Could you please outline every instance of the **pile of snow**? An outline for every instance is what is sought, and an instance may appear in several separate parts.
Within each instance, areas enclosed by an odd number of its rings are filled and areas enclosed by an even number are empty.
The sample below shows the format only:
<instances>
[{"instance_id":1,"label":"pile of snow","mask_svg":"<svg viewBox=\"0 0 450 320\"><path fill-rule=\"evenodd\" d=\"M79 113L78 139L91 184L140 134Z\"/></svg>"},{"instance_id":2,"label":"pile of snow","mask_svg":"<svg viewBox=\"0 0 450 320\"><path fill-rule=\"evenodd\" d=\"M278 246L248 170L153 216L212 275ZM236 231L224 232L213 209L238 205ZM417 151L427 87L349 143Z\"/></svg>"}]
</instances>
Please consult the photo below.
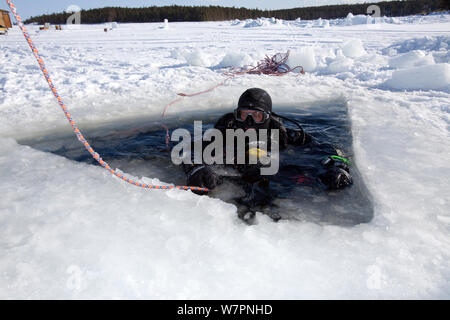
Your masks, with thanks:
<instances>
[{"instance_id":1,"label":"pile of snow","mask_svg":"<svg viewBox=\"0 0 450 320\"><path fill-rule=\"evenodd\" d=\"M344 56L351 58L358 58L368 53L364 49L362 41L359 39L354 39L349 41L348 41L343 45L341 49Z\"/></svg>"},{"instance_id":2,"label":"pile of snow","mask_svg":"<svg viewBox=\"0 0 450 320\"><path fill-rule=\"evenodd\" d=\"M368 22L370 18L370 16L364 15L357 15L355 16L351 13L349 13L345 19L346 20L341 20L342 22L342 24L349 25L355 25L368 24Z\"/></svg>"},{"instance_id":3,"label":"pile of snow","mask_svg":"<svg viewBox=\"0 0 450 320\"><path fill-rule=\"evenodd\" d=\"M246 20L244 25L242 26L245 28L264 27L276 26L280 27L285 25L285 23L283 20L274 18L266 18L262 17L264 18L259 18L255 20L253 19L248 19Z\"/></svg>"},{"instance_id":4,"label":"pile of snow","mask_svg":"<svg viewBox=\"0 0 450 320\"><path fill-rule=\"evenodd\" d=\"M231 21L231 25L234 26L236 26L242 24L243 22L238 19L234 19L236 20Z\"/></svg>"},{"instance_id":5,"label":"pile of snow","mask_svg":"<svg viewBox=\"0 0 450 320\"><path fill-rule=\"evenodd\" d=\"M396 43L382 50L383 53L390 56L393 56L400 53L407 53L407 52L420 50L422 51L431 53L434 61L437 63L450 63L450 36L438 36L434 37L430 36L425 37L417 38L410 39ZM430 58L427 59L430 61Z\"/></svg>"},{"instance_id":6,"label":"pile of snow","mask_svg":"<svg viewBox=\"0 0 450 320\"><path fill-rule=\"evenodd\" d=\"M354 15L351 13L349 13L346 18L341 18L333 19L329 20L329 25L336 26L353 26L369 24L382 24L386 23L393 24L398 24L402 23L396 18L380 17L373 17L369 15Z\"/></svg>"},{"instance_id":7,"label":"pile of snow","mask_svg":"<svg viewBox=\"0 0 450 320\"><path fill-rule=\"evenodd\" d=\"M450 64L444 63L446 64L439 64L429 65L393 71L392 78L385 82L385 86L395 89L440 90L450 89Z\"/></svg>"},{"instance_id":8,"label":"pile of snow","mask_svg":"<svg viewBox=\"0 0 450 320\"><path fill-rule=\"evenodd\" d=\"M169 58L177 59L180 60L184 60L184 55L188 53L187 52L185 49L178 48L174 48L176 49L171 50Z\"/></svg>"},{"instance_id":9,"label":"pile of snow","mask_svg":"<svg viewBox=\"0 0 450 320\"><path fill-rule=\"evenodd\" d=\"M228 52L219 64L219 67L225 68L228 67L236 67L234 68L244 67L252 64L253 62L252 58L247 54L246 53L242 53L230 52L229 54Z\"/></svg>"},{"instance_id":10,"label":"pile of snow","mask_svg":"<svg viewBox=\"0 0 450 320\"><path fill-rule=\"evenodd\" d=\"M399 53L405 53L413 50L434 51L448 51L450 48L450 36L424 36L426 37L408 39L394 44L382 50L383 54L387 54L391 55Z\"/></svg>"},{"instance_id":11,"label":"pile of snow","mask_svg":"<svg viewBox=\"0 0 450 320\"><path fill-rule=\"evenodd\" d=\"M206 67L211 66L211 62L210 58L206 55L204 51L197 49L192 50L194 51L184 52L183 56L186 61L187 64L193 66L199 66Z\"/></svg>"},{"instance_id":12,"label":"pile of snow","mask_svg":"<svg viewBox=\"0 0 450 320\"><path fill-rule=\"evenodd\" d=\"M404 54L399 55L390 59L389 60L389 66L392 68L407 68L420 66L434 64L435 62L433 56L430 54L427 55L424 51L419 50L415 50Z\"/></svg>"},{"instance_id":13,"label":"pile of snow","mask_svg":"<svg viewBox=\"0 0 450 320\"><path fill-rule=\"evenodd\" d=\"M315 70L317 66L314 49L313 47L303 47L291 52L288 59L286 63L290 68L294 68L301 65L306 72L311 72ZM298 72L302 69L298 69L296 71Z\"/></svg>"},{"instance_id":14,"label":"pile of snow","mask_svg":"<svg viewBox=\"0 0 450 320\"><path fill-rule=\"evenodd\" d=\"M183 48L176 48L170 51L169 58L180 60L184 60L187 65L194 66L208 67L212 65L211 57L205 53L205 51L198 48L191 48L187 49Z\"/></svg>"},{"instance_id":15,"label":"pile of snow","mask_svg":"<svg viewBox=\"0 0 450 320\"><path fill-rule=\"evenodd\" d=\"M352 66L353 66L355 60L339 55L326 67L324 71L327 73L339 73L349 71Z\"/></svg>"},{"instance_id":16,"label":"pile of snow","mask_svg":"<svg viewBox=\"0 0 450 320\"><path fill-rule=\"evenodd\" d=\"M333 48L326 49L318 47L306 47L293 51L288 61L288 65L291 67L298 65L304 66L305 71L310 72L317 71L322 74L333 74L347 72L347 71L354 72L350 69L355 65L355 61L369 65L378 64L381 62L377 55L368 55L364 47L363 42L359 39L351 38L353 39L346 39L343 45Z\"/></svg>"},{"instance_id":17,"label":"pile of snow","mask_svg":"<svg viewBox=\"0 0 450 320\"><path fill-rule=\"evenodd\" d=\"M435 15L444 16L446 14L450 14L450 11L447 10L447 11L436 12L432 12L427 15L431 16Z\"/></svg>"},{"instance_id":18,"label":"pile of snow","mask_svg":"<svg viewBox=\"0 0 450 320\"><path fill-rule=\"evenodd\" d=\"M313 26L316 27L322 28L326 28L330 27L330 23L329 20L320 18L318 19L313 22Z\"/></svg>"},{"instance_id":19,"label":"pile of snow","mask_svg":"<svg viewBox=\"0 0 450 320\"><path fill-rule=\"evenodd\" d=\"M166 30L170 28L169 27L168 19L164 19L164 23L162 27L159 28Z\"/></svg>"}]
</instances>

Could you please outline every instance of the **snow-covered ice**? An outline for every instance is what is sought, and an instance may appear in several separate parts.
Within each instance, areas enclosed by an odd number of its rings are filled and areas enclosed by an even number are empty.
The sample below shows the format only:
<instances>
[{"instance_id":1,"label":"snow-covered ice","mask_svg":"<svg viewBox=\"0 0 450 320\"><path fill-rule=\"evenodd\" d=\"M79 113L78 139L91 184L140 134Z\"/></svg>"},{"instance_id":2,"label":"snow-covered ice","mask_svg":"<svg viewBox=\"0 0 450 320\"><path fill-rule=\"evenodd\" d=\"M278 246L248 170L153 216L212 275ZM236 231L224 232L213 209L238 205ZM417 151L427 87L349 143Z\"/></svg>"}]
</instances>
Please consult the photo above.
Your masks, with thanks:
<instances>
[{"instance_id":1,"label":"snow-covered ice","mask_svg":"<svg viewBox=\"0 0 450 320\"><path fill-rule=\"evenodd\" d=\"M60 31L39 31L36 26L29 26L31 35L42 54L55 84L81 130L111 125L124 120L159 120L164 106L180 92L190 93L204 90L222 81L223 67L254 64L265 56L290 50L293 64L302 63L309 73L282 77L246 75L234 78L210 93L181 101L169 108L168 116L181 117L201 111L229 111L234 107L240 94L248 87L262 87L271 94L275 107L294 105L309 107L346 102L351 116L356 162L374 198L375 216L370 223L349 227L294 221L271 222L267 216L257 215L257 224L248 226L238 220L235 207L219 200L182 191L142 190L123 183L99 167L76 162L20 144L25 139L71 132L70 128L49 90L25 41L16 27L0 42L0 298L398 298L450 298L450 196L449 134L450 120L449 53L450 15L433 15L396 18L381 18L368 25L366 16L320 21L262 19L240 22L170 23L169 30L162 24L121 24L106 34L102 25L84 25L79 28ZM150 183L160 183L150 175L137 177Z\"/></svg>"},{"instance_id":2,"label":"snow-covered ice","mask_svg":"<svg viewBox=\"0 0 450 320\"><path fill-rule=\"evenodd\" d=\"M229 52L224 56L222 60L219 64L220 67L225 68L229 67L236 68L243 68L247 66L249 66L254 62L251 57L247 54L245 53L233 52Z\"/></svg>"},{"instance_id":3,"label":"snow-covered ice","mask_svg":"<svg viewBox=\"0 0 450 320\"><path fill-rule=\"evenodd\" d=\"M286 63L292 68L294 68L297 66L302 66L305 72L311 72L315 70L317 66L314 49L312 46L308 46L310 47L305 47L297 49L294 53L290 53L289 57Z\"/></svg>"},{"instance_id":4,"label":"snow-covered ice","mask_svg":"<svg viewBox=\"0 0 450 320\"><path fill-rule=\"evenodd\" d=\"M424 51L420 50L414 50L406 53L398 55L394 57L389 60L389 66L393 68L405 68L433 64L435 63L433 56L430 54L426 55Z\"/></svg>"},{"instance_id":5,"label":"snow-covered ice","mask_svg":"<svg viewBox=\"0 0 450 320\"><path fill-rule=\"evenodd\" d=\"M366 52L360 39L354 39L356 40L351 40L344 44L341 50L342 50L343 55L350 58L357 58L365 55L367 53Z\"/></svg>"},{"instance_id":6,"label":"snow-covered ice","mask_svg":"<svg viewBox=\"0 0 450 320\"><path fill-rule=\"evenodd\" d=\"M422 89L427 90L434 89L438 90L441 89L450 89L450 64L446 63L442 63L440 64L435 64L427 66L414 67L396 71L392 74L392 78L386 81L385 85L395 89Z\"/></svg>"}]
</instances>

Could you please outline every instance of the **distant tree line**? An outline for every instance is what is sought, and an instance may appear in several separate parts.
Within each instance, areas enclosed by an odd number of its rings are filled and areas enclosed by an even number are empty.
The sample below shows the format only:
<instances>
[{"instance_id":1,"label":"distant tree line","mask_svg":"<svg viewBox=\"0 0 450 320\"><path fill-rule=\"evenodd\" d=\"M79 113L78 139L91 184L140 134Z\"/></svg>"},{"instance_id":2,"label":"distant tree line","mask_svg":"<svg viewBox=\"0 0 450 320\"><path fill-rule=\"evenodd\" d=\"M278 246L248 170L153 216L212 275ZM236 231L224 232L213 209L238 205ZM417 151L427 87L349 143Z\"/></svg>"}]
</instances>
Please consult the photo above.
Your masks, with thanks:
<instances>
[{"instance_id":1,"label":"distant tree line","mask_svg":"<svg viewBox=\"0 0 450 320\"><path fill-rule=\"evenodd\" d=\"M157 6L137 8L108 7L81 11L81 24L92 24L110 22L160 22L164 19L174 22L191 21L220 21L238 19L244 19L264 17L273 17L286 20L292 20L299 18L306 20L319 19L317 18L330 19L345 17L350 11L354 14L366 14L368 6L372 3L344 5L333 5L275 10L263 10L243 8L212 6L179 6L175 5L158 7ZM373 3L380 7L382 16L401 16L417 14L421 14L450 9L449 0L406 0L402 1L381 2ZM65 24L70 13L53 13L29 18L24 23L31 23L35 22L42 24L47 22L55 24Z\"/></svg>"}]
</instances>

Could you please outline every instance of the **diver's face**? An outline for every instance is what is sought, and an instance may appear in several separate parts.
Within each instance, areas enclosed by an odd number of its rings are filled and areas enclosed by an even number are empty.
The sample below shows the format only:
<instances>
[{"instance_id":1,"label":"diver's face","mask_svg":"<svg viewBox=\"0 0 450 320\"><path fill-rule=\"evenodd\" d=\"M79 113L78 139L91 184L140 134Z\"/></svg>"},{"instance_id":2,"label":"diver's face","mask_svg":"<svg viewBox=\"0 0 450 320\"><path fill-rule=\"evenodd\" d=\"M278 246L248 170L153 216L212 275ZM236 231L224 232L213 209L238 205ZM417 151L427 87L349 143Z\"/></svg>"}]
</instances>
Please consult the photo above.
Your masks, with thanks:
<instances>
[{"instance_id":1,"label":"diver's face","mask_svg":"<svg viewBox=\"0 0 450 320\"><path fill-rule=\"evenodd\" d=\"M258 110L254 110L242 109L237 111L238 120L241 121L245 122L247 119L247 118L252 117L253 121L257 124L261 124L262 123L266 120L264 112Z\"/></svg>"}]
</instances>

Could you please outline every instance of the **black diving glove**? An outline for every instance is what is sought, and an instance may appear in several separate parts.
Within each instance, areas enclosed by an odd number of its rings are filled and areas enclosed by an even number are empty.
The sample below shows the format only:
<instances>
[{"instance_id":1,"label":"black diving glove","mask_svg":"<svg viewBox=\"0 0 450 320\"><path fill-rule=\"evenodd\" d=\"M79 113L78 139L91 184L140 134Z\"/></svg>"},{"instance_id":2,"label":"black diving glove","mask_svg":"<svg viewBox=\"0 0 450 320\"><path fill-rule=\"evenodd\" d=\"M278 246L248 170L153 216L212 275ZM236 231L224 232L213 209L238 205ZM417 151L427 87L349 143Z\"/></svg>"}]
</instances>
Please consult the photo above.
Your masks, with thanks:
<instances>
[{"instance_id":1,"label":"black diving glove","mask_svg":"<svg viewBox=\"0 0 450 320\"><path fill-rule=\"evenodd\" d=\"M288 144L294 145L297 146L301 146L311 142L312 139L311 136L303 131L295 130L291 129L287 129L286 133L287 133Z\"/></svg>"},{"instance_id":2,"label":"black diving glove","mask_svg":"<svg viewBox=\"0 0 450 320\"><path fill-rule=\"evenodd\" d=\"M208 167L201 165L203 166L193 167L187 174L187 186L194 186L203 188L207 188L210 190L214 189L221 182L219 177ZM193 191L194 193L202 195L208 192L202 191Z\"/></svg>"},{"instance_id":3,"label":"black diving glove","mask_svg":"<svg viewBox=\"0 0 450 320\"><path fill-rule=\"evenodd\" d=\"M331 157L327 157L322 163L326 168L327 166L327 171L319 177L321 181L331 189L341 189L353 183L352 178L349 172L350 171L348 165L342 161L336 160Z\"/></svg>"},{"instance_id":4,"label":"black diving glove","mask_svg":"<svg viewBox=\"0 0 450 320\"><path fill-rule=\"evenodd\" d=\"M320 180L331 189L341 189L347 186L352 184L352 179L349 173L345 170L341 168L336 167L328 169L325 173L320 176Z\"/></svg>"}]
</instances>

